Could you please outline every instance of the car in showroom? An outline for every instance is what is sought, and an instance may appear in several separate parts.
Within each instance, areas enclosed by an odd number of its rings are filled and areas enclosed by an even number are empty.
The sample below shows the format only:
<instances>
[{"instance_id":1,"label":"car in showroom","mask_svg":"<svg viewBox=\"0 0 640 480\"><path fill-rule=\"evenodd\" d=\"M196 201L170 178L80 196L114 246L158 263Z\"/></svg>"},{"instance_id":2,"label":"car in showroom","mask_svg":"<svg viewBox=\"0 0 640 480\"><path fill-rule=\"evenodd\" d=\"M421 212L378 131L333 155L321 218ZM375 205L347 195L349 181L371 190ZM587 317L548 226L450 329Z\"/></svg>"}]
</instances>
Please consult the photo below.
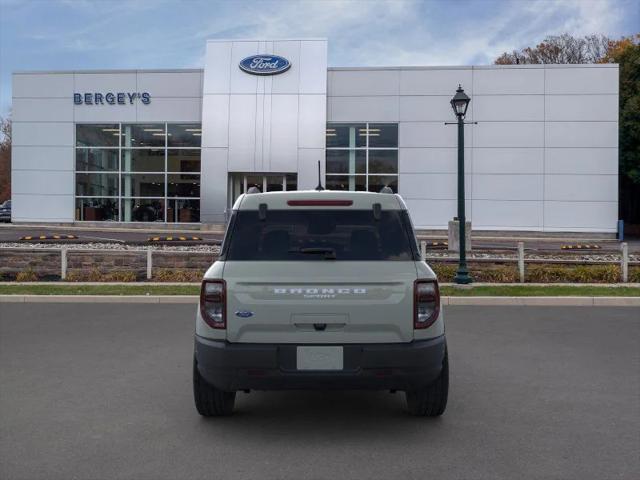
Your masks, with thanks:
<instances>
[{"instance_id":1,"label":"car in showroom","mask_svg":"<svg viewBox=\"0 0 640 480\"><path fill-rule=\"evenodd\" d=\"M0 204L0 222L11 222L11 200L7 200Z\"/></svg>"},{"instance_id":2,"label":"car in showroom","mask_svg":"<svg viewBox=\"0 0 640 480\"><path fill-rule=\"evenodd\" d=\"M447 404L449 377L447 348L438 282L434 273L421 257L412 224L404 200L387 188L388 193L333 191L250 192L240 196L234 205L218 259L207 271L202 282L200 301L196 319L193 385L196 409L203 416L227 415L233 412L236 392L256 390L324 389L359 389L401 391L405 393L407 412L419 416L438 416L444 412Z\"/></svg>"}]
</instances>

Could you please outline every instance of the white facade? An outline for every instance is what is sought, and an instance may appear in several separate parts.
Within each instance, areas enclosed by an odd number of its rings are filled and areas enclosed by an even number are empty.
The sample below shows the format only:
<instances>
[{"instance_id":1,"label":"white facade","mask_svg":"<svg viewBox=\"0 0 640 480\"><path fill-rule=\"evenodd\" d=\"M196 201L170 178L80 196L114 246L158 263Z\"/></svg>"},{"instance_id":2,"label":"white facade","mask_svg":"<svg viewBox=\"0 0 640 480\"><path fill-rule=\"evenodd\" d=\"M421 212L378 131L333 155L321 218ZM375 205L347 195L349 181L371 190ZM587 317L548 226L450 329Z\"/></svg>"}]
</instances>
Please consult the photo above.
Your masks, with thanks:
<instances>
[{"instance_id":1,"label":"white facade","mask_svg":"<svg viewBox=\"0 0 640 480\"><path fill-rule=\"evenodd\" d=\"M456 213L457 138L453 115L449 102L459 83L471 99L466 121L478 123L465 126L467 215L476 230L616 232L618 209L618 65L566 65L374 68L328 68L326 39L269 41L242 40L208 41L204 70L149 71L35 72L13 74L13 150L12 180L13 220L17 222L72 222L77 220L75 164L75 124L93 123L196 122L202 124L200 208L200 222L222 222L233 194L232 179L239 174L289 174L297 176L297 188L313 188L317 182L317 161L325 168L325 131L327 124L370 123L398 124L397 161L398 189L409 207L416 226L441 230ZM288 59L292 67L280 75L252 76L237 67L242 59L255 54L274 54ZM74 92L149 92L152 101L101 105L74 104Z\"/></svg>"}]
</instances>

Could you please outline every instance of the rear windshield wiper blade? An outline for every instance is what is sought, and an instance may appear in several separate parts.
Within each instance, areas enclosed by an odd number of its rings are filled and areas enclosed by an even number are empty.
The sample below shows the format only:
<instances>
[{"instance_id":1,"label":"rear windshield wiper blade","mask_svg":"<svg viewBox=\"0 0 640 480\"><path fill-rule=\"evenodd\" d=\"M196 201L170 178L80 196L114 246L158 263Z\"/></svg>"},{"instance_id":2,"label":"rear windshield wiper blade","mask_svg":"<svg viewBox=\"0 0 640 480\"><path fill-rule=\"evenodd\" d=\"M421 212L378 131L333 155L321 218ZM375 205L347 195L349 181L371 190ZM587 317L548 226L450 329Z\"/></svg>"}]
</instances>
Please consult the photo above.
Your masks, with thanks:
<instances>
[{"instance_id":1,"label":"rear windshield wiper blade","mask_svg":"<svg viewBox=\"0 0 640 480\"><path fill-rule=\"evenodd\" d=\"M290 249L289 253L317 254L324 254L326 259L336 259L336 254L335 249L326 247L306 247L304 248L294 249Z\"/></svg>"}]
</instances>

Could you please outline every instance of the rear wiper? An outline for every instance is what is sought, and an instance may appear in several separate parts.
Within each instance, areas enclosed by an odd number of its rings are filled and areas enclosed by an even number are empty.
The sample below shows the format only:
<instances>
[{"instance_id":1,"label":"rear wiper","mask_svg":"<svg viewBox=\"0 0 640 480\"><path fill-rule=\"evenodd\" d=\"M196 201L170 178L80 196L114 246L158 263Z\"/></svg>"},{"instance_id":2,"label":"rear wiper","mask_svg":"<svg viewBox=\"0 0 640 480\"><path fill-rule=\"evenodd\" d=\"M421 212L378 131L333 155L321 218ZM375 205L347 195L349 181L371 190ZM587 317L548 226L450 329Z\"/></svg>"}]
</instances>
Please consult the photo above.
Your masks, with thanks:
<instances>
[{"instance_id":1,"label":"rear wiper","mask_svg":"<svg viewBox=\"0 0 640 480\"><path fill-rule=\"evenodd\" d=\"M291 249L290 248L289 253L317 254L324 254L324 258L332 260L336 259L336 254L335 249L326 247L305 247L307 248Z\"/></svg>"}]
</instances>

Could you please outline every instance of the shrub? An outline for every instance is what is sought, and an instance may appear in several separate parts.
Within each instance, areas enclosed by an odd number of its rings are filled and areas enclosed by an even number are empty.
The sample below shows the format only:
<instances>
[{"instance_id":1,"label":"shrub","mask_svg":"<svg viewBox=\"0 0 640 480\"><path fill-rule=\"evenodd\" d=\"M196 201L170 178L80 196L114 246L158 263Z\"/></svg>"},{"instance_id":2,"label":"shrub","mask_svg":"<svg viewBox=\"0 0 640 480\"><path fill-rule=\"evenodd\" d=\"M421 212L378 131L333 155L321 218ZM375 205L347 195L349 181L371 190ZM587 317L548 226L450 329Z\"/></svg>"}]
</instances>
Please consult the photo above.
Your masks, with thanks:
<instances>
[{"instance_id":1,"label":"shrub","mask_svg":"<svg viewBox=\"0 0 640 480\"><path fill-rule=\"evenodd\" d=\"M621 271L619 265L573 265L551 264L527 264L525 269L526 281L533 283L616 283L621 281ZM502 283L515 283L520 281L517 266L506 264L476 263L469 266L470 274L475 282ZM441 282L452 282L457 270L457 263L435 263L430 265ZM629 282L640 282L640 266L636 267L630 267L629 276Z\"/></svg>"},{"instance_id":2,"label":"shrub","mask_svg":"<svg viewBox=\"0 0 640 480\"><path fill-rule=\"evenodd\" d=\"M438 264L429 264L432 269L437 276L440 282L452 282L455 275L457 269L457 265L453 264L448 264L440 263Z\"/></svg>"},{"instance_id":3,"label":"shrub","mask_svg":"<svg viewBox=\"0 0 640 480\"><path fill-rule=\"evenodd\" d=\"M95 268L90 271L78 270L71 271L67 273L66 281L75 282L134 282L138 279L135 271L127 270L116 270L109 272L103 272L96 268Z\"/></svg>"},{"instance_id":4,"label":"shrub","mask_svg":"<svg viewBox=\"0 0 640 480\"><path fill-rule=\"evenodd\" d=\"M21 282L30 282L37 281L38 277L36 273L32 270L31 269L27 269L16 274L16 281Z\"/></svg>"},{"instance_id":5,"label":"shrub","mask_svg":"<svg viewBox=\"0 0 640 480\"><path fill-rule=\"evenodd\" d=\"M616 265L551 265L532 264L526 266L526 281L536 283L561 283L565 282L570 283L616 283L620 281L621 277L620 267Z\"/></svg>"},{"instance_id":6,"label":"shrub","mask_svg":"<svg viewBox=\"0 0 640 480\"><path fill-rule=\"evenodd\" d=\"M152 271L152 280L160 282L197 282L201 281L204 274L204 271L193 269L178 269L160 268Z\"/></svg>"},{"instance_id":7,"label":"shrub","mask_svg":"<svg viewBox=\"0 0 640 480\"><path fill-rule=\"evenodd\" d=\"M510 283L519 281L519 277L517 267L510 265L482 263L469 266L470 274L474 281L479 282ZM458 267L457 263L436 263L430 265L438 277L440 282L452 282Z\"/></svg>"},{"instance_id":8,"label":"shrub","mask_svg":"<svg viewBox=\"0 0 640 480\"><path fill-rule=\"evenodd\" d=\"M636 283L640 283L640 266L631 266L629 267L628 278L629 282Z\"/></svg>"}]
</instances>

